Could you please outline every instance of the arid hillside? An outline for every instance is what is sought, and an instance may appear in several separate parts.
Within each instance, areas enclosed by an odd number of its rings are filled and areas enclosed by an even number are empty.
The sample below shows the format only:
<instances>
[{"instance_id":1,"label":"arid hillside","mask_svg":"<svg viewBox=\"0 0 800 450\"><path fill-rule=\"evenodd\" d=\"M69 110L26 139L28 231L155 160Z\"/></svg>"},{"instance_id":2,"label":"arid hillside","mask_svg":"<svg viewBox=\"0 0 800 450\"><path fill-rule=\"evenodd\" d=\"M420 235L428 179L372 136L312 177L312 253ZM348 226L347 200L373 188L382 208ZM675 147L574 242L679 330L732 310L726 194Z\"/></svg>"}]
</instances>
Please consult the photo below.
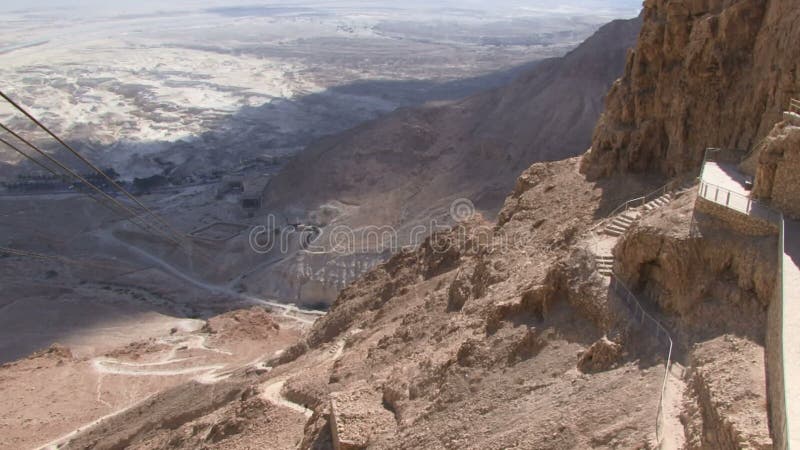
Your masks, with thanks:
<instances>
[{"instance_id":1,"label":"arid hillside","mask_svg":"<svg viewBox=\"0 0 800 450\"><path fill-rule=\"evenodd\" d=\"M358 207L349 209L343 222L353 225L375 224L395 226L421 220L428 221L433 213L446 211L453 198L469 198L483 211L496 214L518 175L533 162L563 159L580 154L588 148L592 129L602 109L602 102L608 87L622 73L626 51L633 46L641 23L640 18L611 22L565 57L545 61L507 87L446 105L433 104L421 109L405 109L342 134L325 139L302 152L264 191L267 210L284 212L289 216L303 217L323 205L336 201Z\"/></svg>"},{"instance_id":2,"label":"arid hillside","mask_svg":"<svg viewBox=\"0 0 800 450\"><path fill-rule=\"evenodd\" d=\"M148 448L156 443L171 448L194 448L202 444L238 449L264 442L265 431L293 430L301 448L332 448L335 442L352 442L352 448L526 448L639 448L654 439L654 424L663 372L661 346L646 333L634 328L618 298L608 296L606 280L595 271L591 253L579 249L580 239L601 214L605 200L626 192L627 188L647 186L633 177L601 183L588 183L578 171L579 158L533 166L524 174L502 212L502 221L497 228L477 217L453 232L440 234L414 251L400 253L343 292L326 317L320 319L300 342L264 364L273 369L265 374L240 374L239 384L208 386L188 385L170 392L157 401L109 419L104 428L91 430L73 441L74 448ZM174 403L190 395L217 400L225 394L225 399L177 410ZM269 395L277 385L279 397L257 414L249 412L252 402ZM280 406L296 425L261 417L274 415L274 406ZM212 428L229 430L228 435L206 434L211 422L220 424ZM159 423L145 423L136 418L146 410ZM275 442L266 448L285 448L286 442ZM298 408L308 408L307 416L293 412Z\"/></svg>"},{"instance_id":3,"label":"arid hillside","mask_svg":"<svg viewBox=\"0 0 800 450\"><path fill-rule=\"evenodd\" d=\"M751 149L763 139L780 119L791 98L798 95L800 60L800 11L795 0L722 0L700 1L648 0L645 4L644 23L638 44L628 58L624 75L610 90L604 115L598 123L592 142L592 152L586 160L585 171L594 177L621 171L651 171L672 175L699 168L706 147Z\"/></svg>"},{"instance_id":4,"label":"arid hillside","mask_svg":"<svg viewBox=\"0 0 800 450\"><path fill-rule=\"evenodd\" d=\"M312 254L295 253L271 255L272 260L281 260L248 278L247 287L265 295L295 299L300 304L330 304L342 288L397 250L397 244L387 249L364 248L365 227L392 227L399 246L418 245L413 229L424 226L424 236L442 226L451 225L449 210L454 201L468 200L487 217L495 217L518 175L533 162L558 160L579 155L588 148L592 129L601 112L604 94L623 69L626 52L633 46L642 20L637 19L615 21L602 27L598 32L565 57L546 60L508 86L452 103L432 103L422 108L404 109L339 135L326 138L304 150L265 187L262 213L277 216L279 226L289 223L309 223L321 228L324 237L314 243L325 251ZM332 251L331 242L337 240L328 233L341 227L356 230L353 236L354 252Z\"/></svg>"},{"instance_id":5,"label":"arid hillside","mask_svg":"<svg viewBox=\"0 0 800 450\"><path fill-rule=\"evenodd\" d=\"M772 223L747 231L748 213L729 211L705 198L697 187L698 145L754 145L781 119L770 114L787 94L800 90L789 67L796 63L792 52L776 52L764 41L797 34L789 1L709 1L650 0L645 3L643 32L622 79L612 89L607 112L596 128L594 149L583 156L533 164L510 178L496 183L523 163L525 140L540 142L530 120L541 91L524 89L526 78L511 87L453 105L397 113L393 118L353 130L345 142L330 140L294 161L294 182L280 178L265 193L273 208L309 210L333 199L356 209L350 217L396 221L392 207L423 211L435 195L466 193L485 206L495 186L517 180L494 221L476 214L396 255L344 289L330 308L295 344L218 382L182 384L72 437L71 448L139 448L464 449L772 449L776 433L769 418L767 337L778 275L778 237ZM780 123L771 144L761 156L759 170L794 141L794 124ZM737 89L738 108L703 95L719 90L717 72ZM563 149L535 154L546 159L579 152L562 129ZM580 49L550 69L563 75L583 73L583 66L566 69ZM697 71L692 46L707 47L707 70ZM517 146L496 144L496 133L519 136ZM296 190L294 203L277 201L276 192ZM599 33L633 24L617 22ZM414 162L413 176L399 169Z\"/></svg>"}]
</instances>

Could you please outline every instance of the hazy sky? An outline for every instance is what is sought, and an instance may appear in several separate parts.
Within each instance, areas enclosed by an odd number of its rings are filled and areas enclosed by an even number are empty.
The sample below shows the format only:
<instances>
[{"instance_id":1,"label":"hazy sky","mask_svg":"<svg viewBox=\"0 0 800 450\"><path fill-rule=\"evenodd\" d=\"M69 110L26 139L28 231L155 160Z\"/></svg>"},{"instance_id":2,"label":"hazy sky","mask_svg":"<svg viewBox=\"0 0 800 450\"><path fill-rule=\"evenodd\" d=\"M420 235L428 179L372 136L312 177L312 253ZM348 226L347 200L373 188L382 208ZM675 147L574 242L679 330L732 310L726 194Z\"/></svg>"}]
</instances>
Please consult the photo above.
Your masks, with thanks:
<instances>
[{"instance_id":1,"label":"hazy sky","mask_svg":"<svg viewBox=\"0 0 800 450\"><path fill-rule=\"evenodd\" d=\"M524 10L532 15L540 13L544 14L553 12L575 14L634 16L642 6L642 0L564 0L560 1L546 0L407 0L399 3L395 0L388 1L360 0L310 0L306 1L288 0L270 0L266 1L250 0L67 0L0 0L0 12L26 11L31 12L45 12L52 9L67 10L73 14L87 16L152 13L169 10L200 10L211 7L234 6L246 6L293 5L335 7L339 6L354 7L383 7L409 9L467 8L479 10L504 11Z\"/></svg>"}]
</instances>

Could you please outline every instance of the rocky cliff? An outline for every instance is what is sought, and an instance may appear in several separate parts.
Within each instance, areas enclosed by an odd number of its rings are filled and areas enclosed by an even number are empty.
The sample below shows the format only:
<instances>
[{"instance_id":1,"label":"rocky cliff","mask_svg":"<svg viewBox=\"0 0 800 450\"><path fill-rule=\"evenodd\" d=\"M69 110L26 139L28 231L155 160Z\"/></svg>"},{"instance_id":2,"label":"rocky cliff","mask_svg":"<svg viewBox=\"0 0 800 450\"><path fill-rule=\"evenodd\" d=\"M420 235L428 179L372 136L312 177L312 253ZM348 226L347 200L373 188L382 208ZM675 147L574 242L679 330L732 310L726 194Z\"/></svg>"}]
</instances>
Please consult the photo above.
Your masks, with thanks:
<instances>
[{"instance_id":1,"label":"rocky cliff","mask_svg":"<svg viewBox=\"0 0 800 450\"><path fill-rule=\"evenodd\" d=\"M647 334L634 327L621 301L606 294L607 282L593 270L593 258L576 244L596 220L603 197L635 185L635 179L622 178L602 184L587 182L578 171L579 158L564 161L536 164L524 173L501 213L502 221L496 226L476 218L448 232L437 234L415 251L402 252L343 291L326 317L320 319L302 342L267 364L275 366L273 377L288 376L284 395L316 411L307 425L303 448L482 448L642 448L652 442L664 354Z\"/></svg>"},{"instance_id":2,"label":"rocky cliff","mask_svg":"<svg viewBox=\"0 0 800 450\"><path fill-rule=\"evenodd\" d=\"M795 199L800 198L800 142L800 118L793 114L786 114L790 120L779 123L755 151L750 163L755 166L756 183L754 191L754 195L763 201L768 201L774 206L793 218L800 218L800 206Z\"/></svg>"},{"instance_id":3,"label":"rocky cliff","mask_svg":"<svg viewBox=\"0 0 800 450\"><path fill-rule=\"evenodd\" d=\"M646 0L644 12L644 23L637 46L628 56L624 76L614 84L607 99L605 112L597 125L592 141L592 150L582 169L591 176L603 176L622 171L653 171L668 175L674 175L698 168L706 147L750 149L763 138L780 118L792 97L800 94L800 45L800 11L795 0Z\"/></svg>"}]
</instances>

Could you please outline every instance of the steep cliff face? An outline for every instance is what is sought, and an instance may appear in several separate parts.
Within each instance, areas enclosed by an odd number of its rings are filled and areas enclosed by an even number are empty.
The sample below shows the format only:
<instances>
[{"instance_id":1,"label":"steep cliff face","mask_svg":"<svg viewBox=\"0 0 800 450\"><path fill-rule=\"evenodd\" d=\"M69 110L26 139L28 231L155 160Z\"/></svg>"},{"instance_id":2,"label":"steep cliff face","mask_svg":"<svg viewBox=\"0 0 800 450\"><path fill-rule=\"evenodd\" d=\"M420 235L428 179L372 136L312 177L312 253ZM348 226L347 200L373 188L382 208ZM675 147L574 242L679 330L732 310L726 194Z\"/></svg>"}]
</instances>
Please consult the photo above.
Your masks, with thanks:
<instances>
[{"instance_id":1,"label":"steep cliff face","mask_svg":"<svg viewBox=\"0 0 800 450\"><path fill-rule=\"evenodd\" d=\"M646 0L644 22L638 44L629 54L624 76L614 84L607 99L606 110L597 125L592 142L592 150L581 169L593 178L621 171L653 171L668 175L675 175L699 167L705 147L716 147L750 149L770 131L793 96L800 94L800 45L800 11L795 0Z\"/></svg>"}]
</instances>

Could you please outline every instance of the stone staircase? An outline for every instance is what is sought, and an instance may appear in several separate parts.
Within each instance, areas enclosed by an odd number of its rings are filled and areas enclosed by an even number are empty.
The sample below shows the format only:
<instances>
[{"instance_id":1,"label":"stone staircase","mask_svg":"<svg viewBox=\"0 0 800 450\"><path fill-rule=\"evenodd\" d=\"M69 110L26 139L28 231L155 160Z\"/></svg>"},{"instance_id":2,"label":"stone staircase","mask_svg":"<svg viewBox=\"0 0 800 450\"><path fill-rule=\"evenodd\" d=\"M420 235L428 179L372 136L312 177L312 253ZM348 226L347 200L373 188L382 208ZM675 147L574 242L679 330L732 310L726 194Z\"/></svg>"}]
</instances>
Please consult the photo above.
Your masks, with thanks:
<instances>
[{"instance_id":1,"label":"stone staircase","mask_svg":"<svg viewBox=\"0 0 800 450\"><path fill-rule=\"evenodd\" d=\"M596 258L596 263L598 271L602 276L610 277L613 273L614 258L610 255L597 255Z\"/></svg>"},{"instance_id":2,"label":"stone staircase","mask_svg":"<svg viewBox=\"0 0 800 450\"><path fill-rule=\"evenodd\" d=\"M665 193L665 194L651 201L645 205L645 211L648 212L661 207L668 205L672 201L673 197L672 193Z\"/></svg>"},{"instance_id":3,"label":"stone staircase","mask_svg":"<svg viewBox=\"0 0 800 450\"><path fill-rule=\"evenodd\" d=\"M603 233L614 238L618 238L626 234L635 223L645 214L667 205L674 199L672 192L664 194L639 207L628 209L616 215L604 229ZM605 252L599 252L596 256L596 263L598 272L605 277L610 277L613 273L614 259L609 250Z\"/></svg>"},{"instance_id":4,"label":"stone staircase","mask_svg":"<svg viewBox=\"0 0 800 450\"><path fill-rule=\"evenodd\" d=\"M673 197L672 193L666 193L645 204L641 211L634 209L626 211L616 216L606 227L604 233L616 237L624 235L642 215L667 205L672 201Z\"/></svg>"},{"instance_id":5,"label":"stone staircase","mask_svg":"<svg viewBox=\"0 0 800 450\"><path fill-rule=\"evenodd\" d=\"M608 224L604 230L605 234L616 237L624 235L641 216L641 213L631 210L618 215Z\"/></svg>"}]
</instances>

